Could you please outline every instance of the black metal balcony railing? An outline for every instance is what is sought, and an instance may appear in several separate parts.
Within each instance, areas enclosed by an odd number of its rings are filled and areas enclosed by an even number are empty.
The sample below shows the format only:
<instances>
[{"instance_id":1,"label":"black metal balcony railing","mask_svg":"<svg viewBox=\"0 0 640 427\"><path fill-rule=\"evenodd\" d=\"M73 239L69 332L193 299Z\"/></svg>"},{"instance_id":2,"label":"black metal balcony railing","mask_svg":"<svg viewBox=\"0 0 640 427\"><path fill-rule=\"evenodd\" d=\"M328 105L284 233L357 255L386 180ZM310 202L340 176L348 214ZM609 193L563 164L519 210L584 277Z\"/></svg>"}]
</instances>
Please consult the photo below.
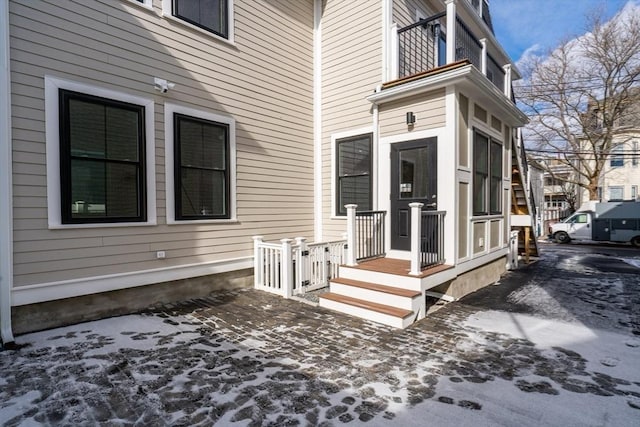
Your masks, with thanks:
<instances>
[{"instance_id":1,"label":"black metal balcony railing","mask_svg":"<svg viewBox=\"0 0 640 427\"><path fill-rule=\"evenodd\" d=\"M443 18L446 18L446 12L442 12L405 27L398 30L398 78L404 78L422 72L430 70L446 63L446 41L440 33ZM482 45L476 36L460 18L456 15L455 61L469 60L478 70L482 70ZM495 59L487 54L487 76L500 90L504 90L505 72Z\"/></svg>"},{"instance_id":2,"label":"black metal balcony railing","mask_svg":"<svg viewBox=\"0 0 640 427\"><path fill-rule=\"evenodd\" d=\"M356 211L356 260L361 260L381 257L385 255L385 219L386 211Z\"/></svg>"},{"instance_id":3,"label":"black metal balcony railing","mask_svg":"<svg viewBox=\"0 0 640 427\"><path fill-rule=\"evenodd\" d=\"M423 269L444 263L444 221L445 211L422 211L421 222L421 228L422 232L420 246L420 257L421 269Z\"/></svg>"},{"instance_id":4,"label":"black metal balcony railing","mask_svg":"<svg viewBox=\"0 0 640 427\"><path fill-rule=\"evenodd\" d=\"M504 86L505 73L503 68L499 65L491 55L487 55L487 70L486 74L487 78L493 82L496 87L503 90Z\"/></svg>"},{"instance_id":5,"label":"black metal balcony railing","mask_svg":"<svg viewBox=\"0 0 640 427\"><path fill-rule=\"evenodd\" d=\"M478 39L462 21L459 17L456 17L456 30L455 53L455 60L457 61L467 59L477 68L481 70L481 62L482 46Z\"/></svg>"},{"instance_id":6,"label":"black metal balcony railing","mask_svg":"<svg viewBox=\"0 0 640 427\"><path fill-rule=\"evenodd\" d=\"M399 77L406 77L438 66L438 45L440 26L439 20L447 15L443 12L421 20L404 28L398 30L399 50Z\"/></svg>"}]
</instances>

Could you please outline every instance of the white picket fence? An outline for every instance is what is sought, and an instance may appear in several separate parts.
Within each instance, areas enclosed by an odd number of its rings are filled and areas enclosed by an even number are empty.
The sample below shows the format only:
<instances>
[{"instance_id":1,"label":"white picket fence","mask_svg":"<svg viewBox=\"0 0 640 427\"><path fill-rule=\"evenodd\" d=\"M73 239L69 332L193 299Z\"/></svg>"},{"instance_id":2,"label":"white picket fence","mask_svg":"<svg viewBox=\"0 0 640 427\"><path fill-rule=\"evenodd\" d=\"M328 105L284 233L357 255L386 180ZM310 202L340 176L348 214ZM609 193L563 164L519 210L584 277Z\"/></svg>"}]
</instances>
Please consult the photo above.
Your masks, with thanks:
<instances>
[{"instance_id":1,"label":"white picket fence","mask_svg":"<svg viewBox=\"0 0 640 427\"><path fill-rule=\"evenodd\" d=\"M281 239L279 243L264 242L262 236L254 236L254 282L255 288L280 295L286 298L328 286L329 280L337 276L339 265L344 263L345 258L346 240L307 244L305 238L301 237L295 239Z\"/></svg>"}]
</instances>

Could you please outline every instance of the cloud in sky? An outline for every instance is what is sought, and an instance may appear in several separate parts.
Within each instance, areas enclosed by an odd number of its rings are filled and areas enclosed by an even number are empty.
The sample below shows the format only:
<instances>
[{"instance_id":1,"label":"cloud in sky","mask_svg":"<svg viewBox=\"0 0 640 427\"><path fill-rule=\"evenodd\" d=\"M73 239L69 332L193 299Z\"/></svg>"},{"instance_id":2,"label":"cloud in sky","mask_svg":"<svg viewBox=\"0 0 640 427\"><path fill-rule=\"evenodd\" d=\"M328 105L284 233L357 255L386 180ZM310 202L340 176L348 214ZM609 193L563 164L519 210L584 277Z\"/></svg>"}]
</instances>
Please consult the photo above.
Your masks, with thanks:
<instances>
[{"instance_id":1,"label":"cloud in sky","mask_svg":"<svg viewBox=\"0 0 640 427\"><path fill-rule=\"evenodd\" d=\"M490 0L490 5L496 36L512 59L516 62L526 55L543 52L558 45L564 40L582 35L586 32L585 21L586 14L598 8L604 8L606 17L610 18L618 12L628 3L640 4L640 0Z\"/></svg>"}]
</instances>

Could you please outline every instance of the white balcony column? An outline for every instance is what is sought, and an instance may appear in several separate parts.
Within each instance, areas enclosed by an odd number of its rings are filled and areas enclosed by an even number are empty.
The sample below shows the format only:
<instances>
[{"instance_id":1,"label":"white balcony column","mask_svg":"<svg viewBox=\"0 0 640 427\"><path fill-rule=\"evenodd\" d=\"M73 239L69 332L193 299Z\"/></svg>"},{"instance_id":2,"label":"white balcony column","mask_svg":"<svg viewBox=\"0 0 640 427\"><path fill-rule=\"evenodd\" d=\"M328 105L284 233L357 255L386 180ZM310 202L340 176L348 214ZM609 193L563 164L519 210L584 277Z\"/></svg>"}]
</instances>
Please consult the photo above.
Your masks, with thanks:
<instances>
[{"instance_id":1,"label":"white balcony column","mask_svg":"<svg viewBox=\"0 0 640 427\"><path fill-rule=\"evenodd\" d=\"M423 204L424 203L414 202L409 204L411 211L410 217L411 225L411 241L410 270L409 275L420 275L421 271L420 253L421 229L421 216Z\"/></svg>"},{"instance_id":2,"label":"white balcony column","mask_svg":"<svg viewBox=\"0 0 640 427\"><path fill-rule=\"evenodd\" d=\"M481 71L483 75L487 76L487 64L488 60L487 55L487 43L486 38L484 38L479 40L480 43L482 47L481 51L481 55L480 59L481 63Z\"/></svg>"},{"instance_id":3,"label":"white balcony column","mask_svg":"<svg viewBox=\"0 0 640 427\"><path fill-rule=\"evenodd\" d=\"M448 64L452 63L456 61L455 55L456 45L456 4L457 0L446 0L446 29L447 33L446 54L446 63Z\"/></svg>"},{"instance_id":4,"label":"white balcony column","mask_svg":"<svg viewBox=\"0 0 640 427\"><path fill-rule=\"evenodd\" d=\"M300 291L307 277L307 264L308 263L304 262L305 253L307 250L307 239L303 237L296 237L295 239L297 248L295 262L296 275L295 276L295 288Z\"/></svg>"},{"instance_id":5,"label":"white balcony column","mask_svg":"<svg viewBox=\"0 0 640 427\"><path fill-rule=\"evenodd\" d=\"M507 64L503 66L503 68L505 73L504 84L504 92L507 98L511 99L512 93L511 94L512 72L512 68L511 64Z\"/></svg>"},{"instance_id":6,"label":"white balcony column","mask_svg":"<svg viewBox=\"0 0 640 427\"><path fill-rule=\"evenodd\" d=\"M281 262L280 268L281 276L281 286L283 294L282 296L289 299L293 294L293 272L292 245L293 239L286 238L279 241L282 243Z\"/></svg>"},{"instance_id":7,"label":"white balcony column","mask_svg":"<svg viewBox=\"0 0 640 427\"><path fill-rule=\"evenodd\" d=\"M398 26L395 22L391 27L390 32L389 60L388 69L387 81L395 80L399 78L399 47Z\"/></svg>"},{"instance_id":8,"label":"white balcony column","mask_svg":"<svg viewBox=\"0 0 640 427\"><path fill-rule=\"evenodd\" d=\"M264 273L263 263L263 259L261 251L260 245L263 241L263 236L253 236L252 238L254 242L254 286L258 286L264 284L263 271Z\"/></svg>"},{"instance_id":9,"label":"white balcony column","mask_svg":"<svg viewBox=\"0 0 640 427\"><path fill-rule=\"evenodd\" d=\"M346 266L356 266L357 264L356 260L357 256L356 251L356 243L357 239L356 232L356 212L357 204L349 204L345 206L347 213L347 243Z\"/></svg>"}]
</instances>

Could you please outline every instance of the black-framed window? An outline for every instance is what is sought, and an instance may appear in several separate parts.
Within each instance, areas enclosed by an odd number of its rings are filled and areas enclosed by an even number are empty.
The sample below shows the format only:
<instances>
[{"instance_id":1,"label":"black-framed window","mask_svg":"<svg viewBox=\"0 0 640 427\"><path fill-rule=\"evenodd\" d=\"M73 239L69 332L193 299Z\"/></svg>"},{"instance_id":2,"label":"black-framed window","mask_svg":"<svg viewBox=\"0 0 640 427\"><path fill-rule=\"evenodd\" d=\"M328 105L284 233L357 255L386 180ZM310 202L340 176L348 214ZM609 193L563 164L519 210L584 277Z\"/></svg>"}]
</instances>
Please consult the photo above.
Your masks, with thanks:
<instances>
[{"instance_id":1,"label":"black-framed window","mask_svg":"<svg viewBox=\"0 0 640 427\"><path fill-rule=\"evenodd\" d=\"M174 147L175 216L176 220L221 219L226 219L230 218L229 202L230 198L230 180L229 125L175 113L174 118Z\"/></svg>"},{"instance_id":2,"label":"black-framed window","mask_svg":"<svg viewBox=\"0 0 640 427\"><path fill-rule=\"evenodd\" d=\"M473 215L501 214L502 210L502 203L501 199L502 191L502 174L503 166L502 145L484 134L476 130L474 134L473 189Z\"/></svg>"},{"instance_id":3,"label":"black-framed window","mask_svg":"<svg viewBox=\"0 0 640 427\"><path fill-rule=\"evenodd\" d=\"M60 89L59 94L60 124L61 218L63 224L87 223L146 222L144 107L137 105Z\"/></svg>"},{"instance_id":4,"label":"black-framed window","mask_svg":"<svg viewBox=\"0 0 640 427\"><path fill-rule=\"evenodd\" d=\"M225 38L228 38L228 30L229 26L228 19L228 0L173 0L172 9L173 15L203 29Z\"/></svg>"},{"instance_id":5,"label":"black-framed window","mask_svg":"<svg viewBox=\"0 0 640 427\"><path fill-rule=\"evenodd\" d=\"M372 184L371 180L372 160L371 152L372 150L372 134L367 134L346 138L336 140L336 215L346 215L346 210L344 206L348 204L358 204L358 210L371 210L372 206Z\"/></svg>"}]
</instances>

